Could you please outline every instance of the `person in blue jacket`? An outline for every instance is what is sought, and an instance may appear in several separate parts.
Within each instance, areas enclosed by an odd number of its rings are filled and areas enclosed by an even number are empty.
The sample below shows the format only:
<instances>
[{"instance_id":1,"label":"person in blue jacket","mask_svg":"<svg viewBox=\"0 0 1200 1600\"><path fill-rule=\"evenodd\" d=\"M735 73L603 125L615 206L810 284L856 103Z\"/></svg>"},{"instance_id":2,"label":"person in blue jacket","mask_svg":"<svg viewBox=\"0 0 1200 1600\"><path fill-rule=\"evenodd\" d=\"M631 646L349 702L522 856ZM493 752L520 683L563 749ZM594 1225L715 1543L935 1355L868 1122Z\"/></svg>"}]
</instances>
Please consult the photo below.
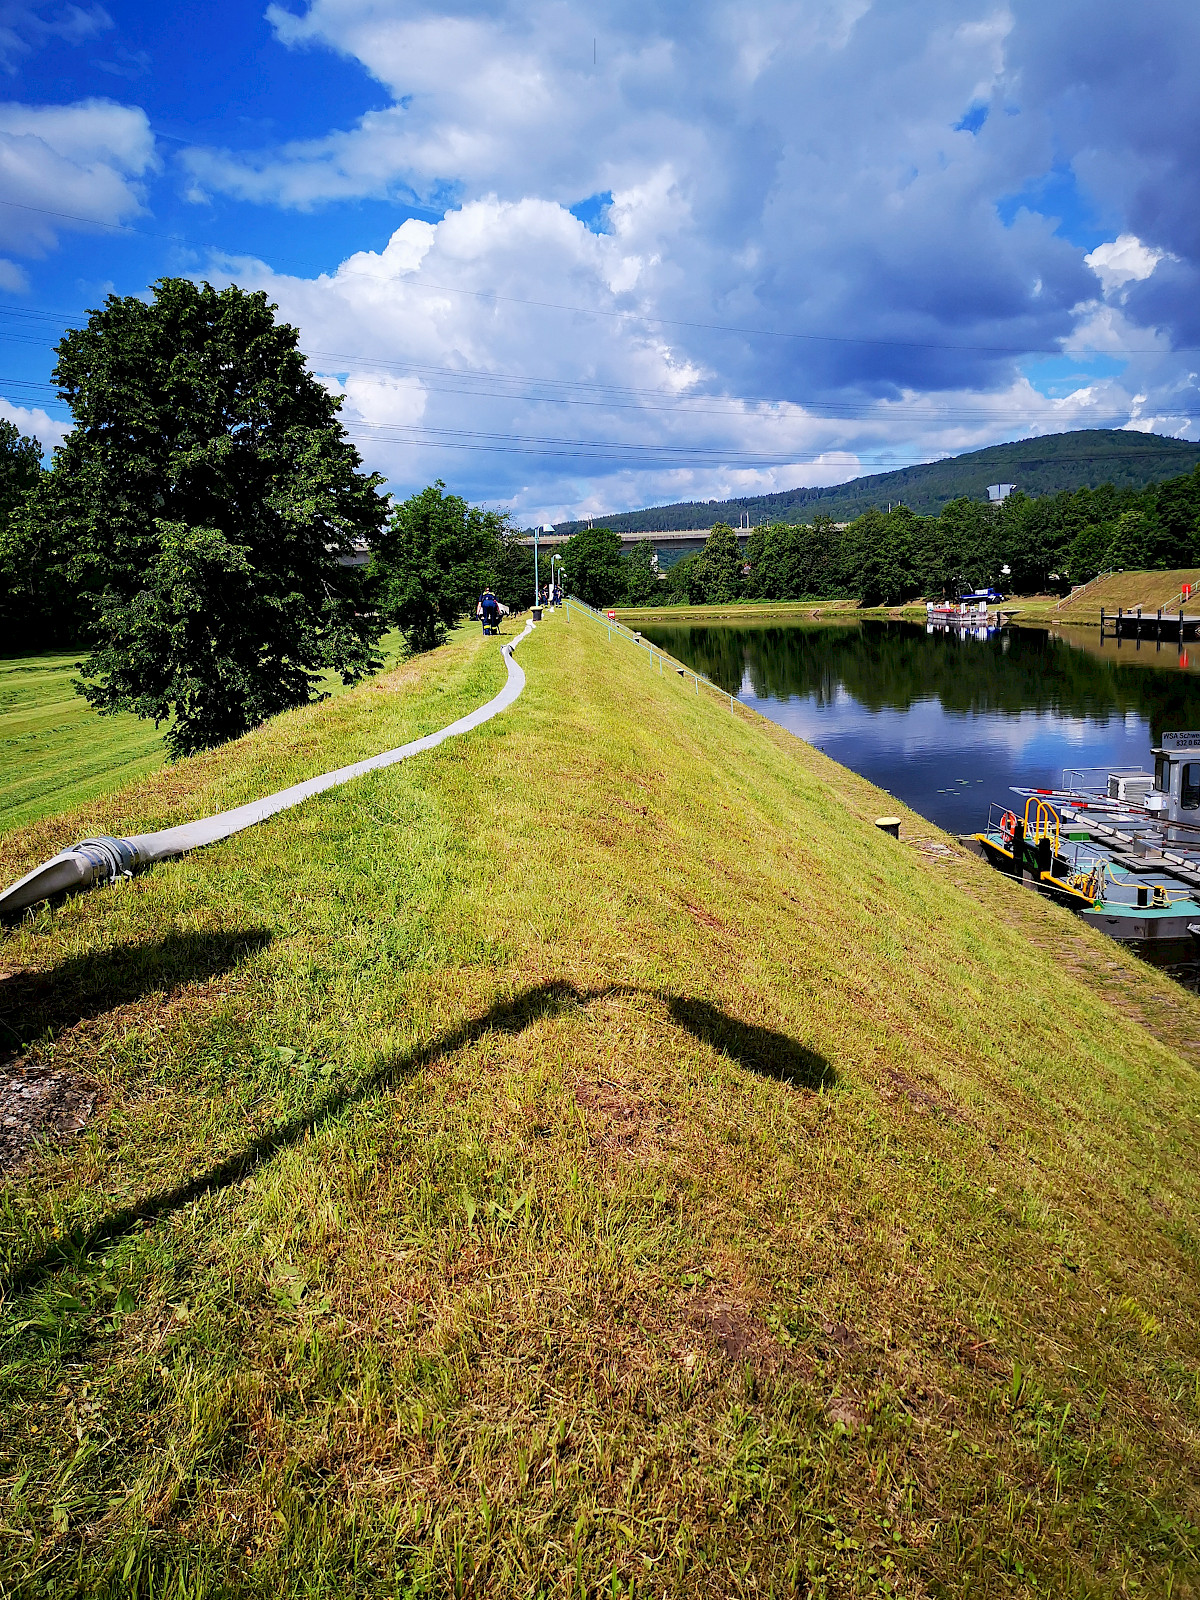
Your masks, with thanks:
<instances>
[{"instance_id":1,"label":"person in blue jacket","mask_svg":"<svg viewBox=\"0 0 1200 1600\"><path fill-rule=\"evenodd\" d=\"M489 586L481 597L477 614L481 617L484 633L498 629L501 613L500 604Z\"/></svg>"}]
</instances>

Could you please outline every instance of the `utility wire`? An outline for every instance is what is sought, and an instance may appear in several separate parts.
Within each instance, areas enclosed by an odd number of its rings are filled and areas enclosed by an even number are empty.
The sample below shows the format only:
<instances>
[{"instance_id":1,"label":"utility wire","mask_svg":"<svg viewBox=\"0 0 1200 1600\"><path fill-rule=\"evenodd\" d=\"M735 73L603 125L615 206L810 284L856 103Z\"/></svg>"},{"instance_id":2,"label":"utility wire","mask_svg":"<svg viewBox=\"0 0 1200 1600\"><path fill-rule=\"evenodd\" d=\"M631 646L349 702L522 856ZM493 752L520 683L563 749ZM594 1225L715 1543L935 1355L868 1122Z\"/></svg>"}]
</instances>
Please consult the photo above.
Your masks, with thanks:
<instances>
[{"instance_id":1,"label":"utility wire","mask_svg":"<svg viewBox=\"0 0 1200 1600\"><path fill-rule=\"evenodd\" d=\"M755 328L730 324L656 316L628 309L582 307L406 278L399 286L424 292L457 294L482 300L565 312L569 314L642 322L648 326L674 327L728 333L746 337L829 343L838 345L1018 356L1059 356L1067 353L1060 346L1046 347L983 345L896 339ZM185 237L60 212L0 198L0 204L40 215L93 226L120 234L165 241L237 260L239 251L212 245L196 245ZM1112 355L1166 355L1199 351L1200 346L1174 346L1169 349L1124 350L1120 352L1085 349L1069 354ZM332 285L345 276L366 279L390 287L397 287L397 279L340 267L332 274L320 274ZM274 269L252 252L250 259L274 274Z\"/></svg>"},{"instance_id":2,"label":"utility wire","mask_svg":"<svg viewBox=\"0 0 1200 1600\"><path fill-rule=\"evenodd\" d=\"M947 421L989 423L1062 418L1062 407L1051 404L1000 411L980 404L975 407L939 405L923 398L853 402L804 397L784 399L748 396L730 406L728 396L692 395L684 401L670 401L668 391L630 388L573 380L531 377L482 369L460 369L315 350L306 354L317 367L323 361L346 363L333 368L334 376L366 369L419 377L423 392L489 400L514 400L528 404L569 405L608 411L619 410L715 418L732 416L759 423L776 421L782 424L799 420L784 407L810 413L829 413L816 420L863 419L879 421ZM1170 416L1189 417L1200 415L1200 409L1175 403L1170 409ZM0 342L42 343L30 335L0 333ZM57 394L57 385L45 382L39 386ZM0 382L30 384L27 380L0 378ZM451 382L429 382L429 376L448 378ZM775 414L754 411L756 407L772 408ZM583 391L582 396L569 393L571 389ZM530 391L550 389L545 395Z\"/></svg>"}]
</instances>

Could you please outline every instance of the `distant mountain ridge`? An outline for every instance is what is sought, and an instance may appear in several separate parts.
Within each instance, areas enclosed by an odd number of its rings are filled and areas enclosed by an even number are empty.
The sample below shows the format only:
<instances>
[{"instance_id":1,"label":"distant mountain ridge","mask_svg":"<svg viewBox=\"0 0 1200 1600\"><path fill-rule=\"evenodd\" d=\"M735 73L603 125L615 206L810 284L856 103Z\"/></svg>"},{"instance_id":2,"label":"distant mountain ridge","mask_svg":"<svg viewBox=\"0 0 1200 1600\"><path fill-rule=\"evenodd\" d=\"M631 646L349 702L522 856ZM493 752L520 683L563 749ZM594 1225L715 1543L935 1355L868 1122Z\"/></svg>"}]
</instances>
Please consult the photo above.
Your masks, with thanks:
<instances>
[{"instance_id":1,"label":"distant mountain ridge","mask_svg":"<svg viewBox=\"0 0 1200 1600\"><path fill-rule=\"evenodd\" d=\"M617 532L660 532L709 527L723 521L736 527L745 513L753 526L763 522L803 523L820 514L848 522L869 509L902 502L920 515L935 515L950 501L965 496L984 500L989 483L1010 482L1032 497L1111 482L1114 486L1139 488L1192 470L1200 461L1200 444L1121 430L1078 430L990 447L939 461L856 478L840 485L806 488L721 501L686 502L590 519ZM572 533L587 525L582 520L556 524L556 532Z\"/></svg>"}]
</instances>

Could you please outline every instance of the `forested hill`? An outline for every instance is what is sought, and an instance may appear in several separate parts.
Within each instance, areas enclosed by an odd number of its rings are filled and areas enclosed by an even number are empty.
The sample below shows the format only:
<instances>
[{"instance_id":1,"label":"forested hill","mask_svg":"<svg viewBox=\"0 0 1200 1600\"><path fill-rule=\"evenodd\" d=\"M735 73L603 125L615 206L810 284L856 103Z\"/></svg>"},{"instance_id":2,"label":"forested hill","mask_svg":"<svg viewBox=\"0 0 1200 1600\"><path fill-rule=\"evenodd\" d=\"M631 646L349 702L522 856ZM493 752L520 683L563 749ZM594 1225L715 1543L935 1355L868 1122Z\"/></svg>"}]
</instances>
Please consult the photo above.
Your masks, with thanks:
<instances>
[{"instance_id":1,"label":"forested hill","mask_svg":"<svg viewBox=\"0 0 1200 1600\"><path fill-rule=\"evenodd\" d=\"M1190 471L1200 460L1200 444L1120 430L1079 430L1000 445L939 461L862 477L831 487L807 488L723 501L688 502L603 517L603 525L616 531L660 532L689 528L708 528L721 521L737 526L746 512L751 523L809 523L818 512L846 522L873 508L901 502L920 515L936 515L950 502L964 496L985 500L989 483L1013 482L1030 497L1110 483L1118 488L1138 488ZM556 531L571 533L585 525L578 521L559 524Z\"/></svg>"}]
</instances>

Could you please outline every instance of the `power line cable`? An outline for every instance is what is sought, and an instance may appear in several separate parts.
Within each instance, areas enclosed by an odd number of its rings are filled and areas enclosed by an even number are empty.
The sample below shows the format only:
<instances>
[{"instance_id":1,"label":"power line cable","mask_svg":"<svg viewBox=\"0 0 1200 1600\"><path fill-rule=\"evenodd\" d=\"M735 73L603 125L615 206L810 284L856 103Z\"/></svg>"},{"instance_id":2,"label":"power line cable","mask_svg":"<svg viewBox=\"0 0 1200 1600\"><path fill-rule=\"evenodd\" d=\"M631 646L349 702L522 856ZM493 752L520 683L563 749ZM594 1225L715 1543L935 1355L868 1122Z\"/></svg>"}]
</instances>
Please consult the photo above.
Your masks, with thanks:
<instances>
[{"instance_id":1,"label":"power line cable","mask_svg":"<svg viewBox=\"0 0 1200 1600\"><path fill-rule=\"evenodd\" d=\"M659 316L627 309L575 306L413 279L404 279L402 287L426 292L455 294L487 301L560 311L573 315L600 316L616 320L639 321L647 325L729 333L747 337L830 343L838 345L1016 356L1113 355L1114 351L1095 349L1065 352L1059 347L979 345L930 341L908 340L756 328ZM56 211L2 198L0 204L54 218L95 226L108 231L169 242L237 260L239 251L209 244L196 244L180 234L168 234ZM333 274L321 274L331 284L344 277L360 278L395 287L398 280L355 271L342 266ZM1164 355L1190 353L1200 350L1200 346L1173 346L1169 349L1123 350L1120 355ZM250 258L276 276L275 270L254 253Z\"/></svg>"}]
</instances>

